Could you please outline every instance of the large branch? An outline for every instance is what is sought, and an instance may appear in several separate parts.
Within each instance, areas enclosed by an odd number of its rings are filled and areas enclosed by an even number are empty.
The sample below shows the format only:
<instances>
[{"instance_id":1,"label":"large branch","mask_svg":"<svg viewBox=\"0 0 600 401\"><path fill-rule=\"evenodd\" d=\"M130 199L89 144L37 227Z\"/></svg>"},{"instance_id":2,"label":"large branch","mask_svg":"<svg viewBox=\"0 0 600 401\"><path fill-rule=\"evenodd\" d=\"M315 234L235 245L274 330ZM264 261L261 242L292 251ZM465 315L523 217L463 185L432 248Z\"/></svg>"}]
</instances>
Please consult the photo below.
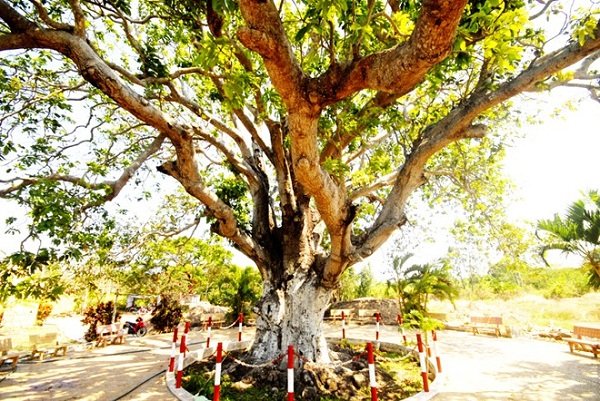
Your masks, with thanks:
<instances>
[{"instance_id":1,"label":"large branch","mask_svg":"<svg viewBox=\"0 0 600 401\"><path fill-rule=\"evenodd\" d=\"M593 33L582 46L577 42L573 42L561 49L541 59L517 76L499 85L495 90L489 91L484 85L480 85L468 98L453 109L447 116L428 128L421 141L399 171L398 177L382 211L357 249L352 260L359 260L370 255L383 244L404 220L404 205L412 192L425 182L424 174L425 166L430 157L451 143L468 138L476 138L484 135L485 126L473 125L473 121L483 112L531 88L548 77L582 60L600 50L600 26Z\"/></svg>"},{"instance_id":2,"label":"large branch","mask_svg":"<svg viewBox=\"0 0 600 401\"><path fill-rule=\"evenodd\" d=\"M204 184L195 160L196 154L193 141L193 129L185 123L181 123L162 112L146 99L125 84L84 39L69 32L50 29L42 29L22 16L4 0L0 0L0 17L11 29L13 33L0 36L0 50L27 49L39 48L53 50L72 60L77 67L81 76L109 97L118 105L140 120L153 127L166 136L174 146L177 157L176 161L163 166L163 171L175 178L182 184L186 191L206 205L218 222L218 232L222 235L238 245L241 251L254 260L265 258L260 248L248 235L240 230L232 209L213 194Z\"/></svg>"}]
</instances>

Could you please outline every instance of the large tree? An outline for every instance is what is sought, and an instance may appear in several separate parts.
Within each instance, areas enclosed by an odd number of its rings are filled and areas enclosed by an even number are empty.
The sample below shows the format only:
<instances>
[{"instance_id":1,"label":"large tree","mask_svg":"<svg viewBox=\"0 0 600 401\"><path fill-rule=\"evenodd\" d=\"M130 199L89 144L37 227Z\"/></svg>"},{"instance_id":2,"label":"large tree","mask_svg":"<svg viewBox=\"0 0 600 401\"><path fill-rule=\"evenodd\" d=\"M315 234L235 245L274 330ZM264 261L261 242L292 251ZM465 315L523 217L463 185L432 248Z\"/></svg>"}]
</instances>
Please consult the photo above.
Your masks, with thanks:
<instances>
[{"instance_id":1,"label":"large tree","mask_svg":"<svg viewBox=\"0 0 600 401\"><path fill-rule=\"evenodd\" d=\"M225 237L258 266L263 282L253 354L258 361L276 357L291 343L308 359L326 361L329 355L321 327L323 313L345 270L373 254L405 221L406 204L414 191L453 172L464 163L485 166L501 147L496 134L486 139L489 124L509 116L506 101L522 92L542 89L576 78L584 85L600 48L600 30L591 5L576 16L556 1L481 0L365 1L289 1L93 0L0 0L0 49L3 53L0 84L0 146L5 167L0 195L31 207L31 235L47 234L67 242L93 244L93 223L103 217L101 205L116 198L127 184L141 181L148 167L160 160L158 171L173 178L199 203L215 234ZM570 37L558 48L547 47L545 36L530 23L536 15L558 16L560 33ZM581 61L576 75L560 71Z\"/></svg>"}]
</instances>

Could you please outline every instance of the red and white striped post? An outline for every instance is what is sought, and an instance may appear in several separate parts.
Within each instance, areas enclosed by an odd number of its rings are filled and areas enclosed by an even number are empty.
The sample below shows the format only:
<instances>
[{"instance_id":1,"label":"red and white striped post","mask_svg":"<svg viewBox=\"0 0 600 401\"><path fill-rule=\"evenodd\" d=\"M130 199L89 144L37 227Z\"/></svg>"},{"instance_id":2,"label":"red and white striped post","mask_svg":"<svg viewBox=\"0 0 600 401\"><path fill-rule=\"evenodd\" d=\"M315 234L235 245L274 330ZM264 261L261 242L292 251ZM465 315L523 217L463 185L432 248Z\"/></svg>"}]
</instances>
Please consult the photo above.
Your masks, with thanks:
<instances>
[{"instance_id":1,"label":"red and white striped post","mask_svg":"<svg viewBox=\"0 0 600 401\"><path fill-rule=\"evenodd\" d=\"M184 332L181 338L181 342L183 346L183 350L184 356L186 355L187 351L187 334L189 331L191 322L190 321L186 321L185 323Z\"/></svg>"},{"instance_id":2,"label":"red and white striped post","mask_svg":"<svg viewBox=\"0 0 600 401\"><path fill-rule=\"evenodd\" d=\"M238 337L238 341L242 342L242 336L243 318L243 313L240 313L239 315L238 322L239 320Z\"/></svg>"},{"instance_id":3,"label":"red and white striped post","mask_svg":"<svg viewBox=\"0 0 600 401\"><path fill-rule=\"evenodd\" d=\"M210 344L211 335L212 321L212 316L209 316L209 318L207 324L207 337L206 348L209 348Z\"/></svg>"},{"instance_id":4,"label":"red and white striped post","mask_svg":"<svg viewBox=\"0 0 600 401\"><path fill-rule=\"evenodd\" d=\"M406 346L407 343L407 339L403 325L403 318L401 314L398 314L398 323L400 328L403 341Z\"/></svg>"},{"instance_id":5,"label":"red and white striped post","mask_svg":"<svg viewBox=\"0 0 600 401\"><path fill-rule=\"evenodd\" d=\"M343 310L341 313L341 319L342 335L342 339L344 339L346 338L345 334L345 313Z\"/></svg>"},{"instance_id":6,"label":"red and white striped post","mask_svg":"<svg viewBox=\"0 0 600 401\"><path fill-rule=\"evenodd\" d=\"M426 351L426 354L428 358L432 358L432 352L430 342L428 337L428 333L426 331L422 334L424 334L424 343Z\"/></svg>"},{"instance_id":7,"label":"red and white striped post","mask_svg":"<svg viewBox=\"0 0 600 401\"><path fill-rule=\"evenodd\" d=\"M433 348L435 356L437 368L438 373L442 373L441 359L438 351L437 340L437 334L435 330L432 331Z\"/></svg>"},{"instance_id":8,"label":"red and white striped post","mask_svg":"<svg viewBox=\"0 0 600 401\"><path fill-rule=\"evenodd\" d=\"M181 388L182 376L184 361L185 352L186 348L185 341L185 333L181 338L178 363L176 378L176 388Z\"/></svg>"},{"instance_id":9,"label":"red and white striped post","mask_svg":"<svg viewBox=\"0 0 600 401\"><path fill-rule=\"evenodd\" d=\"M294 349L292 345L288 345L288 353L287 376L287 386L288 394L287 401L294 401Z\"/></svg>"},{"instance_id":10,"label":"red and white striped post","mask_svg":"<svg viewBox=\"0 0 600 401\"><path fill-rule=\"evenodd\" d=\"M179 328L175 327L173 335L173 338L171 350L171 355L169 365L169 372L174 372L175 364L175 359L177 350L176 349L176 345L178 337L178 329Z\"/></svg>"},{"instance_id":11,"label":"red and white striped post","mask_svg":"<svg viewBox=\"0 0 600 401\"><path fill-rule=\"evenodd\" d=\"M220 399L221 376L222 356L222 342L217 343L216 365L215 369L214 388L213 401L219 401Z\"/></svg>"},{"instance_id":12,"label":"red and white striped post","mask_svg":"<svg viewBox=\"0 0 600 401\"><path fill-rule=\"evenodd\" d=\"M426 361L426 357L423 346L421 334L416 334L421 369L421 374L423 382L423 387L425 392L429 392L429 385L428 378Z\"/></svg>"},{"instance_id":13,"label":"red and white striped post","mask_svg":"<svg viewBox=\"0 0 600 401\"><path fill-rule=\"evenodd\" d=\"M376 315L376 338L377 342L379 340L380 326L381 316L380 312L377 312Z\"/></svg>"},{"instance_id":14,"label":"red and white striped post","mask_svg":"<svg viewBox=\"0 0 600 401\"><path fill-rule=\"evenodd\" d=\"M374 360L373 349L372 343L368 342L367 345L368 357L369 379L371 395L371 401L377 401L377 384L376 380Z\"/></svg>"}]
</instances>

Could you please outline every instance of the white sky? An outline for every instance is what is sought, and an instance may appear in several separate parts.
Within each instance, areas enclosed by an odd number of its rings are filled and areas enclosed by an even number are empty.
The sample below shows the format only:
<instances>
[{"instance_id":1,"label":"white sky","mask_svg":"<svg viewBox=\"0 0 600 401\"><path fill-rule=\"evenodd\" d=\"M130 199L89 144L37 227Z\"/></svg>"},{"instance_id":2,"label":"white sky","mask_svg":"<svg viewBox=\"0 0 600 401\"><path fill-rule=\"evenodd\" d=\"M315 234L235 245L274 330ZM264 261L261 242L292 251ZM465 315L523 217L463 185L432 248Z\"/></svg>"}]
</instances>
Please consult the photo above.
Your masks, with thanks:
<instances>
[{"instance_id":1,"label":"white sky","mask_svg":"<svg viewBox=\"0 0 600 401\"><path fill-rule=\"evenodd\" d=\"M587 98L576 110L564 110L558 118L544 118L544 125L524 126L520 130L525 134L524 138L516 142L515 147L508 150L505 162L505 172L518 186L518 195L523 199L509 208L509 217L513 220L526 220L534 222L541 219L551 219L555 213L562 214L571 203L581 198L581 192L593 189L600 190L600 103ZM552 95L557 100L563 100L567 92L554 91ZM552 110L546 110L549 116Z\"/></svg>"}]
</instances>

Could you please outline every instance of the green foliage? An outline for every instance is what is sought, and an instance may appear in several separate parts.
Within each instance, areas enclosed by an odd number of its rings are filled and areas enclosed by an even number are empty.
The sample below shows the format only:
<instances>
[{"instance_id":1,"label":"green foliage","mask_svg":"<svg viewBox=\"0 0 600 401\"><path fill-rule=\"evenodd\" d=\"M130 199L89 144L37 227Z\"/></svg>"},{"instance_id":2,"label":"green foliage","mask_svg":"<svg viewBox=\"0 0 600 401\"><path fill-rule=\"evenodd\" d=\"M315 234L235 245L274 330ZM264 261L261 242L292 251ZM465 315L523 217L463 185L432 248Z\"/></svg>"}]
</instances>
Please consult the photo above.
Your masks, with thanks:
<instances>
[{"instance_id":1,"label":"green foliage","mask_svg":"<svg viewBox=\"0 0 600 401\"><path fill-rule=\"evenodd\" d=\"M366 265L358 274L358 285L356 294L358 298L366 297L370 296L374 285L375 278L370 265Z\"/></svg>"},{"instance_id":2,"label":"green foliage","mask_svg":"<svg viewBox=\"0 0 600 401\"><path fill-rule=\"evenodd\" d=\"M115 313L115 322L119 321L121 316L119 312L115 312L115 307L114 302L110 301L105 303L101 302L94 306L89 306L84 312L82 322L84 324L89 324L89 328L84 335L85 340L89 342L94 341L97 339L96 329L98 325L105 325L113 323L113 313Z\"/></svg>"},{"instance_id":3,"label":"green foliage","mask_svg":"<svg viewBox=\"0 0 600 401\"><path fill-rule=\"evenodd\" d=\"M241 268L237 266L233 265L227 271L222 273L218 279L217 284L219 290L212 295L210 299L211 303L230 307L227 317L234 321L242 313L246 316L250 316L252 308L261 295L261 278L257 269L252 267Z\"/></svg>"},{"instance_id":4,"label":"green foliage","mask_svg":"<svg viewBox=\"0 0 600 401\"><path fill-rule=\"evenodd\" d=\"M178 300L171 296L167 295L162 295L160 301L160 302L152 312L152 316L150 322L155 330L160 333L171 332L178 326L183 316L182 306Z\"/></svg>"},{"instance_id":5,"label":"green foliage","mask_svg":"<svg viewBox=\"0 0 600 401\"><path fill-rule=\"evenodd\" d=\"M557 299L575 297L579 297L589 292L590 288L588 284L588 270L584 268L577 269L573 268L528 268L518 272L505 269L501 266L494 266L487 275L475 275L470 277L462 282L462 295L469 299L489 300L496 299L509 300L525 294L537 294L549 299Z\"/></svg>"},{"instance_id":6,"label":"green foliage","mask_svg":"<svg viewBox=\"0 0 600 401\"><path fill-rule=\"evenodd\" d=\"M556 213L553 220L543 220L538 222L537 229L546 234L542 251L542 258L546 251L554 249L569 254L575 254L582 257L590 271L588 283L592 288L600 288L600 240L600 195L597 191L593 190L585 194L583 198L570 205L562 218Z\"/></svg>"},{"instance_id":7,"label":"green foliage","mask_svg":"<svg viewBox=\"0 0 600 401\"><path fill-rule=\"evenodd\" d=\"M403 314L403 325L407 328L417 328L424 333L428 333L433 330L444 329L444 323L434 318L429 317L423 312L417 309L412 309L408 312Z\"/></svg>"},{"instance_id":8,"label":"green foliage","mask_svg":"<svg viewBox=\"0 0 600 401\"><path fill-rule=\"evenodd\" d=\"M250 230L250 200L248 196L248 188L246 183L238 177L232 176L230 177L221 177L215 184L216 189L215 192L220 199L232 208L240 226L248 231Z\"/></svg>"},{"instance_id":9,"label":"green foliage","mask_svg":"<svg viewBox=\"0 0 600 401\"><path fill-rule=\"evenodd\" d=\"M153 295L162 293L187 295L200 294L206 299L212 296L212 293L218 291L217 278L221 276L223 271L227 271L232 255L230 251L225 249L218 241L209 241L193 238L178 237L174 238L159 239L143 243L128 268L123 271L126 276L123 285L132 293Z\"/></svg>"},{"instance_id":10,"label":"green foliage","mask_svg":"<svg viewBox=\"0 0 600 401\"><path fill-rule=\"evenodd\" d=\"M342 275L340 288L335 292L334 297L335 301L349 301L359 297L358 294L359 276L355 272L354 267L349 267Z\"/></svg>"},{"instance_id":11,"label":"green foliage","mask_svg":"<svg viewBox=\"0 0 600 401\"><path fill-rule=\"evenodd\" d=\"M400 308L403 314L407 314L413 312L418 316L426 316L428 309L428 302L433 297L439 300L448 300L452 303L459 293L456 281L452 278L450 265L444 260L439 260L430 264L420 265L408 265L407 262L414 255L410 254L394 257L392 264L393 271L395 275L394 279L388 281L388 286L393 288L399 297L399 302Z\"/></svg>"},{"instance_id":12,"label":"green foliage","mask_svg":"<svg viewBox=\"0 0 600 401\"><path fill-rule=\"evenodd\" d=\"M15 297L18 299L33 299L43 301L52 301L56 300L65 292L66 284L58 257L50 250L46 248L41 248L36 255L25 251L12 254L4 260L0 262L0 303L4 302L10 297Z\"/></svg>"}]
</instances>

